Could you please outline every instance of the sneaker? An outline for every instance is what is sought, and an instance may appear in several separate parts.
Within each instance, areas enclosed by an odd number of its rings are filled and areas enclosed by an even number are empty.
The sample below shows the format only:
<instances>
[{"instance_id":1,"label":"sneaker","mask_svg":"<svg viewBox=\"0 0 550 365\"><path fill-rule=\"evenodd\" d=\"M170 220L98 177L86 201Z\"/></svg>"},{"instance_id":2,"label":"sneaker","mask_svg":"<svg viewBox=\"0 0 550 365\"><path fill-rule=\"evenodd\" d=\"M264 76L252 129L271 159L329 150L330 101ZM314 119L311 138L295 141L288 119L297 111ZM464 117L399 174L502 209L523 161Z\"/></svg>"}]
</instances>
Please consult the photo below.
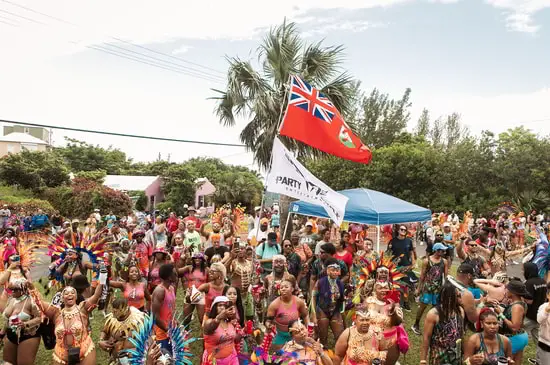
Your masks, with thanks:
<instances>
[{"instance_id":1,"label":"sneaker","mask_svg":"<svg viewBox=\"0 0 550 365\"><path fill-rule=\"evenodd\" d=\"M420 329L417 325L413 325L412 324L411 329L416 335L421 335L421 333Z\"/></svg>"},{"instance_id":2,"label":"sneaker","mask_svg":"<svg viewBox=\"0 0 550 365\"><path fill-rule=\"evenodd\" d=\"M538 361L536 359L532 358L528 358L528 362L531 364L536 365L538 365Z\"/></svg>"},{"instance_id":3,"label":"sneaker","mask_svg":"<svg viewBox=\"0 0 550 365\"><path fill-rule=\"evenodd\" d=\"M402 307L402 309L408 312L411 312L411 310L410 306L408 302L405 302Z\"/></svg>"}]
</instances>

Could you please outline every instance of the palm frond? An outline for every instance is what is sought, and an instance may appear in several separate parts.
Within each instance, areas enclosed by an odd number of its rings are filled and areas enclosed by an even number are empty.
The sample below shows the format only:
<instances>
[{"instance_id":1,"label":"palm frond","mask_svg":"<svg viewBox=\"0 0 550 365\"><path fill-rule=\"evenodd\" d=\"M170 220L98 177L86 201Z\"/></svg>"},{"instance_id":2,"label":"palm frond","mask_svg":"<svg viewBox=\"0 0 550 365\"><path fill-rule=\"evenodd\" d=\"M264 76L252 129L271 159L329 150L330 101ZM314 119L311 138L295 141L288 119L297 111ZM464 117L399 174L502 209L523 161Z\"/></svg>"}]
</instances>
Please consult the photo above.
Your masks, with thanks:
<instances>
[{"instance_id":1,"label":"palm frond","mask_svg":"<svg viewBox=\"0 0 550 365\"><path fill-rule=\"evenodd\" d=\"M343 49L343 46L323 47L321 42L320 42L307 46L302 58L301 71L304 78L318 85L323 85L329 82L336 74L339 70L339 66L343 59L342 53Z\"/></svg>"}]
</instances>

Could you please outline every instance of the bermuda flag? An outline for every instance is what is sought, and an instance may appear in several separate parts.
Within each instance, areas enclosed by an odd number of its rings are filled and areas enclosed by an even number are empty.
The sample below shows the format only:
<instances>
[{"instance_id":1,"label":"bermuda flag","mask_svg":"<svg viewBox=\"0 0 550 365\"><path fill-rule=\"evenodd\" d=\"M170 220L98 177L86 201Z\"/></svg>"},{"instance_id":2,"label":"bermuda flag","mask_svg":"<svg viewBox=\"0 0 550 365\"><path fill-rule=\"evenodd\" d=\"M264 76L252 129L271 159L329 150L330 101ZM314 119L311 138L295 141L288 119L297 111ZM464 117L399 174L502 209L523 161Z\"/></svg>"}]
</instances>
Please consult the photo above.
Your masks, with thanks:
<instances>
[{"instance_id":1,"label":"bermuda flag","mask_svg":"<svg viewBox=\"0 0 550 365\"><path fill-rule=\"evenodd\" d=\"M371 161L372 155L368 147L364 145L358 137L354 135L330 100L323 94L299 77L292 75L287 109L280 130L280 134L297 140L322 151L352 161L367 164Z\"/></svg>"}]
</instances>

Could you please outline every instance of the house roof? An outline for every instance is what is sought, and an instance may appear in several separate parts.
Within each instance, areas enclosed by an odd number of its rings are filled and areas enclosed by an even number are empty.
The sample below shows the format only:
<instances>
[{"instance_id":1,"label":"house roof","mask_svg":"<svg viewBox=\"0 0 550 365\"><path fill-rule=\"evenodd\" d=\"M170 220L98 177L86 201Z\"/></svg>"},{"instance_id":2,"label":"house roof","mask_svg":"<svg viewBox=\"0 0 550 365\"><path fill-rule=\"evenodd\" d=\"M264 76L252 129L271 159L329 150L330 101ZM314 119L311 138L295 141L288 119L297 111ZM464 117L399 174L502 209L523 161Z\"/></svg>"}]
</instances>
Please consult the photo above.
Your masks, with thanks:
<instances>
[{"instance_id":1,"label":"house roof","mask_svg":"<svg viewBox=\"0 0 550 365\"><path fill-rule=\"evenodd\" d=\"M48 143L38 138L32 136L26 133L14 132L0 137L0 142L12 142L21 143L38 144L47 145Z\"/></svg>"},{"instance_id":2,"label":"house roof","mask_svg":"<svg viewBox=\"0 0 550 365\"><path fill-rule=\"evenodd\" d=\"M104 185L116 190L135 191L144 191L160 177L158 176L137 176L115 175L106 175L103 185Z\"/></svg>"}]
</instances>

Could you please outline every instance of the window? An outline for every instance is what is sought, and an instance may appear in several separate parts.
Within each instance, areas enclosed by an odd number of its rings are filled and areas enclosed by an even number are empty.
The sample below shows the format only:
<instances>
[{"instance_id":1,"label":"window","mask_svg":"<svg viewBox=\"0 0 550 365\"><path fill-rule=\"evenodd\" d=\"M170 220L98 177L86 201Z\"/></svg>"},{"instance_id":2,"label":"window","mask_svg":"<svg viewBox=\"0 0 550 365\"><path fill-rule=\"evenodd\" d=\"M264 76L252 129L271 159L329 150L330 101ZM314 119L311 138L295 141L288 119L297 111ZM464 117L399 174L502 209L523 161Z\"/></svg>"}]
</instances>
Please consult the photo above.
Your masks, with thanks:
<instances>
[{"instance_id":1,"label":"window","mask_svg":"<svg viewBox=\"0 0 550 365\"><path fill-rule=\"evenodd\" d=\"M30 129L27 127L24 128L24 133L29 134L30 133Z\"/></svg>"},{"instance_id":2,"label":"window","mask_svg":"<svg viewBox=\"0 0 550 365\"><path fill-rule=\"evenodd\" d=\"M16 145L14 144L8 143L7 146L7 153L15 153Z\"/></svg>"},{"instance_id":3,"label":"window","mask_svg":"<svg viewBox=\"0 0 550 365\"><path fill-rule=\"evenodd\" d=\"M204 207L205 205L205 197L206 196L203 195L199 196L199 202L198 207Z\"/></svg>"},{"instance_id":4,"label":"window","mask_svg":"<svg viewBox=\"0 0 550 365\"><path fill-rule=\"evenodd\" d=\"M36 144L28 143L24 143L26 144L21 144L21 149L27 150L30 151L37 151L38 149L38 145Z\"/></svg>"}]
</instances>

